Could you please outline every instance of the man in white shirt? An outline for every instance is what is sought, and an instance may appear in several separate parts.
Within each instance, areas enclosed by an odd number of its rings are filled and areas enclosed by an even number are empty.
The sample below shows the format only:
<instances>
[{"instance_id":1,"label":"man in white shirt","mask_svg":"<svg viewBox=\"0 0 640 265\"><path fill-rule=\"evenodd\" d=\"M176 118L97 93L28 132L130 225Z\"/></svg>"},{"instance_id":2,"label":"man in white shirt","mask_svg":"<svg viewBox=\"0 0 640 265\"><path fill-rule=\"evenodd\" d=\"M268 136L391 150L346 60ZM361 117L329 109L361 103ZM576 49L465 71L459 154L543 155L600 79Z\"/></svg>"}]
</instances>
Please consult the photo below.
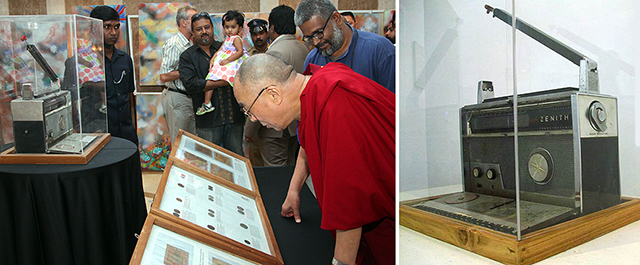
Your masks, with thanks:
<instances>
[{"instance_id":1,"label":"man in white shirt","mask_svg":"<svg viewBox=\"0 0 640 265\"><path fill-rule=\"evenodd\" d=\"M187 5L178 9L176 17L176 22L178 26L179 32L164 43L162 50L162 58L160 80L167 86L163 91L162 104L169 131L172 145L180 129L196 134L195 117L192 102L183 85L178 70L180 54L192 45L191 40L192 35L191 28L191 17L197 13L196 9Z\"/></svg>"}]
</instances>

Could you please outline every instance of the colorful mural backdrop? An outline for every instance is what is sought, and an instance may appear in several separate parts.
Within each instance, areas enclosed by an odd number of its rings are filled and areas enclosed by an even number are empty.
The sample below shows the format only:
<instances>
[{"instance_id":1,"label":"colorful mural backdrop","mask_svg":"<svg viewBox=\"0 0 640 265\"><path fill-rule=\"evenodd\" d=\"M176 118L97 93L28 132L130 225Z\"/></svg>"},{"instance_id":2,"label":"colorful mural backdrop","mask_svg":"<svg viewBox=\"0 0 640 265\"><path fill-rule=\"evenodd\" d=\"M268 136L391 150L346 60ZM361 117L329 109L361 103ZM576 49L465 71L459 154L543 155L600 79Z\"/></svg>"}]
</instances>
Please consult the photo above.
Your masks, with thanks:
<instances>
[{"instance_id":1,"label":"colorful mural backdrop","mask_svg":"<svg viewBox=\"0 0 640 265\"><path fill-rule=\"evenodd\" d=\"M363 13L357 12L353 12L356 17L356 24L355 28L359 30L368 32L377 33L383 35L382 25L383 19L383 13L379 11L374 12L369 12Z\"/></svg>"},{"instance_id":2,"label":"colorful mural backdrop","mask_svg":"<svg viewBox=\"0 0 640 265\"><path fill-rule=\"evenodd\" d=\"M137 121L138 127L137 131L140 144L141 165L143 169L158 170L163 170L167 162L168 156L171 150L169 132L164 115L161 102L161 96L156 94L138 94L136 97Z\"/></svg>"},{"instance_id":3,"label":"colorful mural backdrop","mask_svg":"<svg viewBox=\"0 0 640 265\"><path fill-rule=\"evenodd\" d=\"M120 33L120 37L118 41L115 46L118 49L127 53L129 53L129 50L126 45L128 37L127 33L126 14L126 5L106 5L115 9L118 13L120 17L120 22L122 23ZM76 14L85 16L89 17L90 13L96 5L91 5L87 6L77 6L76 9L72 10L72 14Z\"/></svg>"},{"instance_id":4,"label":"colorful mural backdrop","mask_svg":"<svg viewBox=\"0 0 640 265\"><path fill-rule=\"evenodd\" d=\"M163 85L160 81L159 74L161 63L161 53L164 42L179 32L175 21L177 10L184 5L191 5L191 3L182 3L139 3L139 32L140 74L140 85Z\"/></svg>"}]
</instances>

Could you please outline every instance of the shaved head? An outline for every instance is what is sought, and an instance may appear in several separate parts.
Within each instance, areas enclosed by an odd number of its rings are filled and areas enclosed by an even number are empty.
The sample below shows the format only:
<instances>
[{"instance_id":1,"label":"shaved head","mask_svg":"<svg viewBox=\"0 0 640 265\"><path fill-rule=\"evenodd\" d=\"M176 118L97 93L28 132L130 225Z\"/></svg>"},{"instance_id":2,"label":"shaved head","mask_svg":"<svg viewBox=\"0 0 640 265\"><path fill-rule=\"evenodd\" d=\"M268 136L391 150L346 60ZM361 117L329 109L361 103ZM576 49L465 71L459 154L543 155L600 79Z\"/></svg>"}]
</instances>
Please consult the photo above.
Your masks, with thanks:
<instances>
[{"instance_id":1,"label":"shaved head","mask_svg":"<svg viewBox=\"0 0 640 265\"><path fill-rule=\"evenodd\" d=\"M264 86L272 84L275 85L281 85L286 83L290 79L294 78L296 75L294 68L281 59L272 55L263 53L251 56L243 62L235 77L236 86L248 92L252 91L255 92L259 90Z\"/></svg>"},{"instance_id":2,"label":"shaved head","mask_svg":"<svg viewBox=\"0 0 640 265\"><path fill-rule=\"evenodd\" d=\"M300 113L300 97L306 77L296 72L293 67L281 59L269 54L257 54L250 57L244 61L236 74L234 82L234 95L251 121L255 122L259 121L264 126L280 131L286 128L294 120L299 119Z\"/></svg>"}]
</instances>

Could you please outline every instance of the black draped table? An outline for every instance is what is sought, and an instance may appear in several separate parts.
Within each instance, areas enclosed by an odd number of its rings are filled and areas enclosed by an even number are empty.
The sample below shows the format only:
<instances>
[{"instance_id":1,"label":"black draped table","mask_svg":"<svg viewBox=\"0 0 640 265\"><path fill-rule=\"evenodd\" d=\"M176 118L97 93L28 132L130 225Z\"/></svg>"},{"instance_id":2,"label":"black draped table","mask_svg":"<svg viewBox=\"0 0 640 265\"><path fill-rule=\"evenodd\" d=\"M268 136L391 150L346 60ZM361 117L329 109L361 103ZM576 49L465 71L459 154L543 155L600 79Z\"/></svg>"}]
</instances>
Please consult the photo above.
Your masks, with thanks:
<instances>
[{"instance_id":1,"label":"black draped table","mask_svg":"<svg viewBox=\"0 0 640 265\"><path fill-rule=\"evenodd\" d=\"M283 260L285 264L304 264L308 265L317 264L331 264L334 250L335 241L330 232L320 228L321 220L320 210L316 199L305 184L300 193L300 207L301 223L297 224L293 218L284 218L280 215L282 204L286 196L293 171L293 167L254 167L254 171L263 202L275 235Z\"/></svg>"},{"instance_id":2,"label":"black draped table","mask_svg":"<svg viewBox=\"0 0 640 265\"><path fill-rule=\"evenodd\" d=\"M139 158L137 147L130 141L112 136L110 142L100 150L90 162L85 165L0 165L0 264L128 264L137 241L135 234L140 232L146 217L146 210Z\"/></svg>"}]
</instances>

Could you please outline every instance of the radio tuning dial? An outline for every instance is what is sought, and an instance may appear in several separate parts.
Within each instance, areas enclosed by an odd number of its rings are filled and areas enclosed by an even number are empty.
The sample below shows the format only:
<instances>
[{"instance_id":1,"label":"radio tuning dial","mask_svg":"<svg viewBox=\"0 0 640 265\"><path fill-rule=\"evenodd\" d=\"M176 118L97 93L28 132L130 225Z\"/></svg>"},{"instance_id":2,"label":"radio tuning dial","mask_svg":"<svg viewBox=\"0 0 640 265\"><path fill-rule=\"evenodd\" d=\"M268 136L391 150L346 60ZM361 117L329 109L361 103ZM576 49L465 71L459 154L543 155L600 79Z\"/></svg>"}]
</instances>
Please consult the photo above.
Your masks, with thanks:
<instances>
[{"instance_id":1,"label":"radio tuning dial","mask_svg":"<svg viewBox=\"0 0 640 265\"><path fill-rule=\"evenodd\" d=\"M606 131L607 129L606 122L607 118L607 114L606 109L602 103L598 101L593 101L595 102L592 102L589 108L588 118L590 122L592 127L597 131Z\"/></svg>"},{"instance_id":2,"label":"radio tuning dial","mask_svg":"<svg viewBox=\"0 0 640 265\"><path fill-rule=\"evenodd\" d=\"M482 173L480 168L476 167L475 166L472 170L472 173L473 177L478 178L480 177Z\"/></svg>"},{"instance_id":3,"label":"radio tuning dial","mask_svg":"<svg viewBox=\"0 0 640 265\"><path fill-rule=\"evenodd\" d=\"M540 148L536 148L529 157L528 162L528 169L529 177L537 184L543 185L549 182L553 175L553 160L550 154L546 149Z\"/></svg>"}]
</instances>

